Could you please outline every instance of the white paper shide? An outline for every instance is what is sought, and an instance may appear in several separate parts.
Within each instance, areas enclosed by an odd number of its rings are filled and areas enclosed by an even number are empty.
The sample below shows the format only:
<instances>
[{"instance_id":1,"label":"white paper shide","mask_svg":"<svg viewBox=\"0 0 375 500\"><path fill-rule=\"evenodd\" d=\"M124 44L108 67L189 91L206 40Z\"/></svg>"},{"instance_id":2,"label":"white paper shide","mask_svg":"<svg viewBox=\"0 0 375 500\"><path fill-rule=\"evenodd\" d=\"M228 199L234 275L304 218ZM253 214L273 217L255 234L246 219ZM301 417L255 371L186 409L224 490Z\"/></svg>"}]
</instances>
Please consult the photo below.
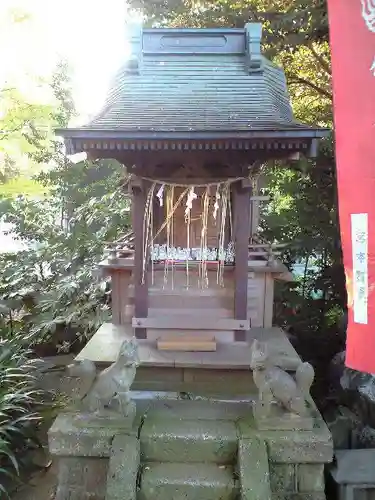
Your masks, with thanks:
<instances>
[{"instance_id":1,"label":"white paper shide","mask_svg":"<svg viewBox=\"0 0 375 500\"><path fill-rule=\"evenodd\" d=\"M364 324L368 324L368 213L352 214L351 219L352 250L353 258L353 314L355 323Z\"/></svg>"}]
</instances>

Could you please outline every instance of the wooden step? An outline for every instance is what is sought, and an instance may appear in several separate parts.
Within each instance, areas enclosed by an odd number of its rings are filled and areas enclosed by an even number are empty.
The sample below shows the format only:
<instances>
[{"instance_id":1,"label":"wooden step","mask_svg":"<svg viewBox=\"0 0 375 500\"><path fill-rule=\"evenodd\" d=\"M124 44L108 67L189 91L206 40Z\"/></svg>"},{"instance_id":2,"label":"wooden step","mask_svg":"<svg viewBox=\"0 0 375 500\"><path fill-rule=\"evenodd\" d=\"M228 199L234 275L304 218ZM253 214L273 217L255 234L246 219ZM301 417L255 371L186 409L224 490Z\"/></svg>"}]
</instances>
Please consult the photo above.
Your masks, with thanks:
<instances>
[{"instance_id":1,"label":"wooden step","mask_svg":"<svg viewBox=\"0 0 375 500\"><path fill-rule=\"evenodd\" d=\"M211 352L216 351L217 344L214 337L198 336L192 337L194 336L184 335L178 337L169 335L164 337L158 338L157 342L157 346L158 350L170 351L189 352Z\"/></svg>"}]
</instances>

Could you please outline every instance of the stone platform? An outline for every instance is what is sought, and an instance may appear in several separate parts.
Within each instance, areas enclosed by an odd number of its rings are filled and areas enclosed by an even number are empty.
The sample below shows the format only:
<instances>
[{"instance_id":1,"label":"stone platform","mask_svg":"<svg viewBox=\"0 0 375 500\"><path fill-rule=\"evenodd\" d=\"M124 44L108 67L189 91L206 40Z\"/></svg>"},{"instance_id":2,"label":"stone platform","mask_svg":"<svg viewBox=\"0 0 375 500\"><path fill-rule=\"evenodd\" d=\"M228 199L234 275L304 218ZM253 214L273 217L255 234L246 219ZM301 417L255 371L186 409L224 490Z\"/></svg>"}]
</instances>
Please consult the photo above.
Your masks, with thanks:
<instances>
[{"instance_id":1,"label":"stone platform","mask_svg":"<svg viewBox=\"0 0 375 500\"><path fill-rule=\"evenodd\" d=\"M180 500L198 499L203 500L283 500L309 499L320 500L325 498L323 472L324 464L331 461L333 452L330 434L318 411L314 412L314 429L306 431L261 431L256 428L252 415L252 396L238 401L227 401L203 398L190 400L175 399L171 394L151 399L150 394L137 393L133 396L137 404L137 416L131 427L124 422L112 426L106 425L91 426L86 428L79 424L74 413L61 414L49 432L50 450L60 461L60 481L56 500Z\"/></svg>"},{"instance_id":2,"label":"stone platform","mask_svg":"<svg viewBox=\"0 0 375 500\"><path fill-rule=\"evenodd\" d=\"M254 391L253 378L249 367L251 354L250 350L253 340L257 339L266 343L271 357L275 364L287 370L294 371L301 361L282 328L253 328L249 331L245 342L218 344L216 352L181 352L159 351L156 346L156 342L145 340L138 340L140 362L133 388L137 390L195 392L197 394L211 395L226 394L248 394ZM77 357L77 361L87 359L93 361L99 368L107 366L116 360L121 343L126 339L133 336L133 328L129 325L118 326L111 324L104 324L92 338Z\"/></svg>"}]
</instances>

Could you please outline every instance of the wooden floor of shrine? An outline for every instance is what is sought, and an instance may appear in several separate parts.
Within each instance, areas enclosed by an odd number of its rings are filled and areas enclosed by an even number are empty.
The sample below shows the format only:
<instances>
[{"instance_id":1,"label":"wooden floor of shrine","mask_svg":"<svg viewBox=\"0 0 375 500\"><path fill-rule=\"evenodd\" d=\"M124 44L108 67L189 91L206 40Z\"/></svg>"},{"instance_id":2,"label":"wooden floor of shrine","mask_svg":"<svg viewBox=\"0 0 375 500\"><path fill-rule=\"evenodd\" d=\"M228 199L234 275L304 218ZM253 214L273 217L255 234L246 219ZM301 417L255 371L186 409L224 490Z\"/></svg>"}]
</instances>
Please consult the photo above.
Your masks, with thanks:
<instances>
[{"instance_id":1,"label":"wooden floor of shrine","mask_svg":"<svg viewBox=\"0 0 375 500\"><path fill-rule=\"evenodd\" d=\"M254 389L252 374L249 366L250 362L250 350L253 339L257 339L267 343L273 363L287 370L294 371L301 361L298 355L282 329L275 327L270 328L253 328L248 331L245 342L223 343L218 343L216 352L184 352L162 351L157 349L156 342L145 340L139 340L139 355L141 364L137 371L136 381L133 385L134 390L191 391L207 393L235 392L239 394L248 393ZM126 339L133 336L133 328L129 325L117 326L109 323L102 326L76 358L77 361L87 359L93 361L100 367L107 366L116 360L121 343Z\"/></svg>"}]
</instances>

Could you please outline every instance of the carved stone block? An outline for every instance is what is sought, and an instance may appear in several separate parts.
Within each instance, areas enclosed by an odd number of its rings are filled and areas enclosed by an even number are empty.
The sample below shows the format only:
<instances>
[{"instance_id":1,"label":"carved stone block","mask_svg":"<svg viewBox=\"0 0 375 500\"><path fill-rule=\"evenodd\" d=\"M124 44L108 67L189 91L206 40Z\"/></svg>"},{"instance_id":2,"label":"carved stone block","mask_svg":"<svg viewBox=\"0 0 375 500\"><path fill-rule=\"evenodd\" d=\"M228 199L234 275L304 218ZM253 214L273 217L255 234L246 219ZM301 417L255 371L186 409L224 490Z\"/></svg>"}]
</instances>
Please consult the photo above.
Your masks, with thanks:
<instances>
[{"instance_id":1,"label":"carved stone block","mask_svg":"<svg viewBox=\"0 0 375 500\"><path fill-rule=\"evenodd\" d=\"M324 491L325 487L324 482L324 464L301 464L297 466L297 487L299 492L319 492Z\"/></svg>"},{"instance_id":2,"label":"carved stone block","mask_svg":"<svg viewBox=\"0 0 375 500\"><path fill-rule=\"evenodd\" d=\"M281 493L276 493L272 494L272 500L326 500L326 496L324 492L301 493L287 493L279 492Z\"/></svg>"},{"instance_id":3,"label":"carved stone block","mask_svg":"<svg viewBox=\"0 0 375 500\"><path fill-rule=\"evenodd\" d=\"M129 427L128 422L120 416L115 419L105 419L101 420L93 416L85 415L89 420L86 426L83 417L76 414L69 413L65 414L60 414L49 431L49 450L52 455L63 456L88 457L109 457L111 446L114 437L120 434L137 435L138 431L137 426Z\"/></svg>"},{"instance_id":4,"label":"carved stone block","mask_svg":"<svg viewBox=\"0 0 375 500\"><path fill-rule=\"evenodd\" d=\"M72 457L61 457L59 460L58 485L55 500L105 500L106 493L106 489L108 465L108 459L87 458L83 457L78 458Z\"/></svg>"},{"instance_id":5,"label":"carved stone block","mask_svg":"<svg viewBox=\"0 0 375 500\"><path fill-rule=\"evenodd\" d=\"M269 466L270 470L270 479L271 489L273 493L277 493L281 491L286 492L294 492L296 489L296 464L279 464L270 462Z\"/></svg>"},{"instance_id":6,"label":"carved stone block","mask_svg":"<svg viewBox=\"0 0 375 500\"><path fill-rule=\"evenodd\" d=\"M137 481L140 464L140 450L139 441L136 436L119 435L115 437L112 446L108 472L107 487L107 493L106 500L136 500L137 492Z\"/></svg>"},{"instance_id":7,"label":"carved stone block","mask_svg":"<svg viewBox=\"0 0 375 500\"><path fill-rule=\"evenodd\" d=\"M241 498L244 500L271 500L271 490L270 483L269 466L266 443L263 441L254 437L254 439L240 440L238 452L238 463L241 486Z\"/></svg>"},{"instance_id":8,"label":"carved stone block","mask_svg":"<svg viewBox=\"0 0 375 500\"><path fill-rule=\"evenodd\" d=\"M280 431L258 431L261 436L264 437L267 443L268 457L271 462L296 464L303 463L329 463L332 459L333 451L332 442L329 434L317 431L316 427L311 431Z\"/></svg>"},{"instance_id":9,"label":"carved stone block","mask_svg":"<svg viewBox=\"0 0 375 500\"><path fill-rule=\"evenodd\" d=\"M314 425L313 417L308 413L305 415L300 415L290 412L277 404L271 404L269 408L268 414L264 414L262 409L261 402L255 402L253 409L253 414L256 427L260 430L312 430Z\"/></svg>"}]
</instances>

